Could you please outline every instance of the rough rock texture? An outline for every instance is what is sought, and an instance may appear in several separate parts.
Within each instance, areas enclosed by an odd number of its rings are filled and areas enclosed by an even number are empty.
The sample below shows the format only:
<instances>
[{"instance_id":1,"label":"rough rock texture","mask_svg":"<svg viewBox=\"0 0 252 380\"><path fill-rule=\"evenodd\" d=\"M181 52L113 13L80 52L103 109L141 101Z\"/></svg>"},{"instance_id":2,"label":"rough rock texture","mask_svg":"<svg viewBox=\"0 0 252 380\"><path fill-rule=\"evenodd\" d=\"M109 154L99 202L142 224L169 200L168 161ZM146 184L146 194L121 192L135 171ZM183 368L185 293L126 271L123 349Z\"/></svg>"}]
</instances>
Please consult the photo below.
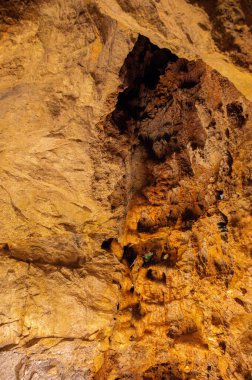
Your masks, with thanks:
<instances>
[{"instance_id":1,"label":"rough rock texture","mask_svg":"<svg viewBox=\"0 0 252 380\"><path fill-rule=\"evenodd\" d=\"M252 22L252 1L234 0L235 1L225 0L206 1L189 0L190 3L199 5L201 7L206 11L212 24L211 35L219 49L227 54L235 64L246 69L251 72L252 70L251 64L252 60L252 28L251 30Z\"/></svg>"},{"instance_id":2,"label":"rough rock texture","mask_svg":"<svg viewBox=\"0 0 252 380\"><path fill-rule=\"evenodd\" d=\"M121 241L123 246L122 261L126 267L116 322L104 365L97 378L164 379L213 379L250 378L251 358L251 282L249 282L251 241L248 237L250 218L248 161L251 157L251 145L248 141L251 124L250 104L244 100L230 83L200 61L190 61L179 59L167 51L157 49L144 38L139 38L123 69L129 74L130 82L126 90L120 94L117 106L109 122L126 135L131 146L131 171L135 177L129 178L133 188ZM164 61L168 67L163 68Z\"/></svg>"},{"instance_id":3,"label":"rough rock texture","mask_svg":"<svg viewBox=\"0 0 252 380\"><path fill-rule=\"evenodd\" d=\"M246 379L251 379L251 310L251 198L251 104L247 99L252 99L251 48L251 0L202 1L102 0L93 1L65 0L2 1L0 5L0 100L1 104L0 197L1 214L0 243L1 302L0 307L0 380L61 379Z\"/></svg>"}]
</instances>

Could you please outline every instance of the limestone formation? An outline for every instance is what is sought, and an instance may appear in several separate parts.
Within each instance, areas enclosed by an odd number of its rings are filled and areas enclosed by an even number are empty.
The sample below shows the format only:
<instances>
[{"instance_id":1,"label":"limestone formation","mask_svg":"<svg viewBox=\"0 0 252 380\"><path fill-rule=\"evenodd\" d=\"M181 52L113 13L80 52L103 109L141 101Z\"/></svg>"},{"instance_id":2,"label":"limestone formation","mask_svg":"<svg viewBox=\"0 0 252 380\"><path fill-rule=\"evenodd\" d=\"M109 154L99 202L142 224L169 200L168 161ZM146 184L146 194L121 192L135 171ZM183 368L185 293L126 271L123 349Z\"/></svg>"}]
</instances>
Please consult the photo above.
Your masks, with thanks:
<instances>
[{"instance_id":1,"label":"limestone formation","mask_svg":"<svg viewBox=\"0 0 252 380\"><path fill-rule=\"evenodd\" d=\"M252 0L140 0L1 0L0 5L0 100L1 106L0 201L1 217L0 240L0 380L93 379L248 380L252 378L251 192L252 60Z\"/></svg>"}]
</instances>

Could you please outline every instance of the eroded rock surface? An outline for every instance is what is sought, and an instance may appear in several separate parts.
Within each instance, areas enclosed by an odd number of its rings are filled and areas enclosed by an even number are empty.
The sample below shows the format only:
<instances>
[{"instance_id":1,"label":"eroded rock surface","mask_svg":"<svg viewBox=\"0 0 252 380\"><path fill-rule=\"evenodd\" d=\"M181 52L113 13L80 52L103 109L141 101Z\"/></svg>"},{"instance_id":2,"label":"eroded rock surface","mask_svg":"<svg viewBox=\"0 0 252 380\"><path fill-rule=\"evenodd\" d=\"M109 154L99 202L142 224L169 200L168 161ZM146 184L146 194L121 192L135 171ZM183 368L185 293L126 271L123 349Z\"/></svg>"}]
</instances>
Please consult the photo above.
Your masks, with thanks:
<instances>
[{"instance_id":1,"label":"eroded rock surface","mask_svg":"<svg viewBox=\"0 0 252 380\"><path fill-rule=\"evenodd\" d=\"M125 227L121 239L123 250L121 259L126 268L117 317L105 363L97 378L168 379L200 379L249 378L251 365L250 350L244 342L250 334L251 316L250 250L249 243L250 204L247 189L248 172L245 165L241 168L241 157L247 156L247 164L250 156L249 129L251 123L250 104L244 100L230 83L200 61L190 61L179 59L168 51L156 49L149 41L141 37L128 57L122 72L130 73L129 86L120 94L116 109L108 121L126 135L132 148L131 170L134 174ZM137 176L137 171L142 165L146 169ZM139 74L134 77L134 69Z\"/></svg>"},{"instance_id":2,"label":"eroded rock surface","mask_svg":"<svg viewBox=\"0 0 252 380\"><path fill-rule=\"evenodd\" d=\"M251 103L243 97L251 98L250 0L217 2L189 1L91 1L60 0L13 1L0 1L1 21L0 101L1 105L0 200L1 204L0 253L1 300L0 307L0 379L172 379L251 379L251 218L250 214L251 156ZM221 73L229 77L242 94Z\"/></svg>"}]
</instances>

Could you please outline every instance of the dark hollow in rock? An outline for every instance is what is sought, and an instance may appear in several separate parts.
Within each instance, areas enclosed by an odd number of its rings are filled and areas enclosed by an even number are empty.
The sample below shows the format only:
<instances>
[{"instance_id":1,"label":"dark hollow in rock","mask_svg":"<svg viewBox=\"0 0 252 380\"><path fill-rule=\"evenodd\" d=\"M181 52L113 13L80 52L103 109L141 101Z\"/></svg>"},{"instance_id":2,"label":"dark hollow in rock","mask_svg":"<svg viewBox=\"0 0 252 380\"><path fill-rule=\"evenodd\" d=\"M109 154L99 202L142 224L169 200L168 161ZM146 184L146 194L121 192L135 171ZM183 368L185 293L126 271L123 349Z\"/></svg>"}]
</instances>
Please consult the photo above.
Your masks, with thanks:
<instances>
[{"instance_id":1,"label":"dark hollow in rock","mask_svg":"<svg viewBox=\"0 0 252 380\"><path fill-rule=\"evenodd\" d=\"M141 309L141 305L139 301L138 303L133 306L132 311L132 316L133 318L139 320L137 319L141 319L143 315L142 316Z\"/></svg>"},{"instance_id":2,"label":"dark hollow in rock","mask_svg":"<svg viewBox=\"0 0 252 380\"><path fill-rule=\"evenodd\" d=\"M228 231L227 228L227 224L224 222L218 222L217 225L218 225L218 229L222 232L227 232Z\"/></svg>"},{"instance_id":3,"label":"dark hollow in rock","mask_svg":"<svg viewBox=\"0 0 252 380\"><path fill-rule=\"evenodd\" d=\"M241 298L236 297L234 298L235 302L237 302L240 306L245 307L245 302L240 299Z\"/></svg>"},{"instance_id":4,"label":"dark hollow in rock","mask_svg":"<svg viewBox=\"0 0 252 380\"><path fill-rule=\"evenodd\" d=\"M166 284L166 275L163 271L162 275L159 274L159 275L151 268L149 268L146 273L146 278L147 278L152 281L156 281L157 283L161 283Z\"/></svg>"},{"instance_id":5,"label":"dark hollow in rock","mask_svg":"<svg viewBox=\"0 0 252 380\"><path fill-rule=\"evenodd\" d=\"M130 293L134 293L134 285L132 284L130 288Z\"/></svg>"},{"instance_id":6,"label":"dark hollow in rock","mask_svg":"<svg viewBox=\"0 0 252 380\"><path fill-rule=\"evenodd\" d=\"M227 112L228 116L234 120L236 124L237 127L242 127L246 122L247 117L243 115L243 108L241 103L237 102L233 102L227 105Z\"/></svg>"},{"instance_id":7,"label":"dark hollow in rock","mask_svg":"<svg viewBox=\"0 0 252 380\"><path fill-rule=\"evenodd\" d=\"M186 208L182 215L183 229L188 230L190 230L191 229L193 224L199 217L199 215L195 213L192 209Z\"/></svg>"},{"instance_id":8,"label":"dark hollow in rock","mask_svg":"<svg viewBox=\"0 0 252 380\"><path fill-rule=\"evenodd\" d=\"M6 243L2 246L2 250L5 252L10 252L10 249L8 243Z\"/></svg>"},{"instance_id":9,"label":"dark hollow in rock","mask_svg":"<svg viewBox=\"0 0 252 380\"><path fill-rule=\"evenodd\" d=\"M146 273L146 277L150 280L155 280L155 277L153 276L152 269L148 269Z\"/></svg>"},{"instance_id":10,"label":"dark hollow in rock","mask_svg":"<svg viewBox=\"0 0 252 380\"><path fill-rule=\"evenodd\" d=\"M178 58L167 49L161 49L151 43L149 39L140 35L133 49L126 58L125 62L120 74L125 76L125 80L128 85L125 91L119 94L115 111L112 114L112 119L121 131L124 132L127 128L127 123L130 119L139 120L142 108L141 104L138 102L141 85L149 89L155 89L160 77L164 72L168 62L175 62Z\"/></svg>"},{"instance_id":11,"label":"dark hollow in rock","mask_svg":"<svg viewBox=\"0 0 252 380\"><path fill-rule=\"evenodd\" d=\"M220 341L219 344L219 346L223 352L224 354L226 351L226 345L225 341Z\"/></svg>"},{"instance_id":12,"label":"dark hollow in rock","mask_svg":"<svg viewBox=\"0 0 252 380\"><path fill-rule=\"evenodd\" d=\"M227 155L227 160L228 168L229 168L226 175L230 176L232 172L233 160L233 158L230 152L228 150Z\"/></svg>"},{"instance_id":13,"label":"dark hollow in rock","mask_svg":"<svg viewBox=\"0 0 252 380\"><path fill-rule=\"evenodd\" d=\"M222 200L224 196L223 194L224 194L223 190L216 190L216 197L218 200Z\"/></svg>"},{"instance_id":14,"label":"dark hollow in rock","mask_svg":"<svg viewBox=\"0 0 252 380\"><path fill-rule=\"evenodd\" d=\"M111 251L111 244L113 240L113 238L109 238L109 239L104 240L101 245L101 248L109 252Z\"/></svg>"},{"instance_id":15,"label":"dark hollow in rock","mask_svg":"<svg viewBox=\"0 0 252 380\"><path fill-rule=\"evenodd\" d=\"M162 276L162 283L166 284L166 275L163 271Z\"/></svg>"},{"instance_id":16,"label":"dark hollow in rock","mask_svg":"<svg viewBox=\"0 0 252 380\"><path fill-rule=\"evenodd\" d=\"M128 245L124 247L123 254L123 259L126 260L129 266L130 268L131 266L134 262L137 256L137 254L132 246Z\"/></svg>"},{"instance_id":17,"label":"dark hollow in rock","mask_svg":"<svg viewBox=\"0 0 252 380\"><path fill-rule=\"evenodd\" d=\"M180 88L183 89L190 89L196 86L197 84L198 86L198 82L194 80L186 79L188 80L185 80L181 83Z\"/></svg>"}]
</instances>

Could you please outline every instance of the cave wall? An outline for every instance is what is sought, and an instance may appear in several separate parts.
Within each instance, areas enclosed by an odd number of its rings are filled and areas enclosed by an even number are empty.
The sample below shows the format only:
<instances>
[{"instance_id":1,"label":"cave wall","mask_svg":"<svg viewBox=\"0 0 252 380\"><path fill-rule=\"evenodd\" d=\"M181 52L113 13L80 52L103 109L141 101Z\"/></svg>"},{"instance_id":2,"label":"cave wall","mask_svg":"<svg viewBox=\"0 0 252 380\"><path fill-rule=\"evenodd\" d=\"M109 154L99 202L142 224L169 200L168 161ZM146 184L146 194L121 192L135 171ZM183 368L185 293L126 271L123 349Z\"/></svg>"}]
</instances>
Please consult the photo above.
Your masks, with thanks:
<instances>
[{"instance_id":1,"label":"cave wall","mask_svg":"<svg viewBox=\"0 0 252 380\"><path fill-rule=\"evenodd\" d=\"M204 1L91 1L57 0L11 1L0 1L0 23L1 180L0 191L1 213L0 266L1 288L0 319L0 379L142 379L249 379L251 345L250 222L249 187L251 183L250 159L251 93L251 59L249 45L251 22L249 14L250 1L236 1L229 16L229 1L225 2L220 19L220 5L216 1L210 9ZM233 45L221 43L227 33L232 34ZM232 28L239 12L239 30ZM225 14L224 30L218 30Z\"/></svg>"},{"instance_id":2,"label":"cave wall","mask_svg":"<svg viewBox=\"0 0 252 380\"><path fill-rule=\"evenodd\" d=\"M126 90L119 95L116 108L107 122L126 136L132 148L131 157L131 166L128 177L131 185L125 225L120 239L123 249L120 258L125 267L116 321L105 358L105 362L96 378L141 379L200 379L251 378L251 323L250 244L249 235L250 225L249 174L247 165L251 159L251 144L249 140L251 121L250 103L245 101L228 81L201 61L191 61L179 58L166 49L158 49L146 38L140 37L125 62L122 71L129 80Z\"/></svg>"}]
</instances>

